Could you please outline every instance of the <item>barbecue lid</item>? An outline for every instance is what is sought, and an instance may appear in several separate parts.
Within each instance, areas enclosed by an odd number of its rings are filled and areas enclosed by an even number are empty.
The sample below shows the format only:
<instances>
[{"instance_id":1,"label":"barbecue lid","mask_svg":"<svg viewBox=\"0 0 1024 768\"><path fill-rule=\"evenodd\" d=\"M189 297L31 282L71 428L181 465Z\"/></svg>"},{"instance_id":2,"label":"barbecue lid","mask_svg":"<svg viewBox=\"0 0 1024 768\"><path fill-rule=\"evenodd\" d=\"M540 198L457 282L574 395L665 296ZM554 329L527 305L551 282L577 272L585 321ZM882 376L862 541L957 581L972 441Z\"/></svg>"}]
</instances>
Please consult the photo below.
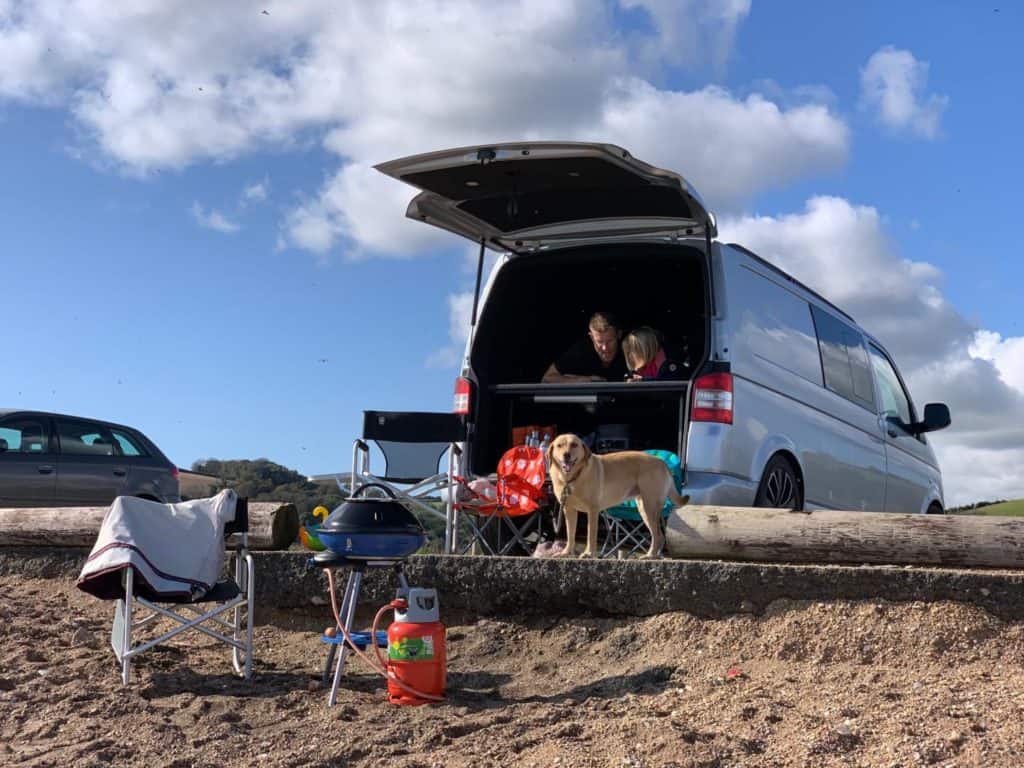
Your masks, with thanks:
<instances>
[{"instance_id":1,"label":"barbecue lid","mask_svg":"<svg viewBox=\"0 0 1024 768\"><path fill-rule=\"evenodd\" d=\"M413 513L397 500L393 492L385 486L377 483L368 483L355 490L350 498L333 511L327 518L321 527L322 531L338 533L409 534L422 534L426 531ZM358 498L364 490L371 487L379 488L389 494L390 498Z\"/></svg>"}]
</instances>

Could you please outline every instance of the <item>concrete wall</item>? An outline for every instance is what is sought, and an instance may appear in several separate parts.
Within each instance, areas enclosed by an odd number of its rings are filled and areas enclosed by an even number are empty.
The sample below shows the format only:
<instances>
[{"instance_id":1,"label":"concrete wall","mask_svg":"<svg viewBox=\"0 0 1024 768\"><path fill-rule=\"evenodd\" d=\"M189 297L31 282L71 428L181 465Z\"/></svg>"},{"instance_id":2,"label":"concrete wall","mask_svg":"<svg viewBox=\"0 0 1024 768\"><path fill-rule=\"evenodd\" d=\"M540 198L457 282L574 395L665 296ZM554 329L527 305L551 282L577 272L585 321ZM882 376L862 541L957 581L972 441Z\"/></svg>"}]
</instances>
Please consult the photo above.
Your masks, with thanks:
<instances>
[{"instance_id":1,"label":"concrete wall","mask_svg":"<svg viewBox=\"0 0 1024 768\"><path fill-rule=\"evenodd\" d=\"M1007 620L1024 620L1024 572L881 566L842 567L675 560L645 561L587 560L438 556L414 556L408 560L406 571L410 584L438 588L443 609L465 611L483 616L596 614L600 615L643 616L682 610L698 616L716 617L739 612L759 612L776 599L827 601L832 600L951 601L978 605ZM323 610L328 588L321 568L310 566L308 552L254 552L257 576L257 604L268 607ZM0 548L0 575L69 579L76 578L88 551L80 549ZM369 569L359 603L376 608L393 597L397 581L391 569ZM347 568L338 569L339 590L347 577Z\"/></svg>"}]
</instances>

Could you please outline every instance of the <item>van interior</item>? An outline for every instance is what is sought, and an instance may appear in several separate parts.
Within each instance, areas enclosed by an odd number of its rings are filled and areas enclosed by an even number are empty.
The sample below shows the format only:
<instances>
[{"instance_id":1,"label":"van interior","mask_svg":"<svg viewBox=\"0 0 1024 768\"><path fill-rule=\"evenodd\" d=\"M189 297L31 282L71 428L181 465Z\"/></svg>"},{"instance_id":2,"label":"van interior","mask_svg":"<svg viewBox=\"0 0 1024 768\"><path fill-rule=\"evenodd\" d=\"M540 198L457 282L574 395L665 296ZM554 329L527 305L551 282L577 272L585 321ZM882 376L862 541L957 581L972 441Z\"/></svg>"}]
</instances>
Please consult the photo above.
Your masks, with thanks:
<instances>
[{"instance_id":1,"label":"van interior","mask_svg":"<svg viewBox=\"0 0 1024 768\"><path fill-rule=\"evenodd\" d=\"M477 379L475 418L470 470L476 474L492 474L502 453L513 444L513 429L531 425L556 428L556 433L573 432L590 439L595 451L658 448L682 453L690 381L686 380L633 383L615 382L541 384L541 379L548 366L576 341L586 338L588 318L599 309L614 314L625 331L643 324L660 332L669 357L689 362L691 373L699 370L707 354L709 309L706 259L700 246L677 243L656 244L647 242L570 248L524 254L513 258L498 273L480 313L471 352L471 365Z\"/></svg>"}]
</instances>

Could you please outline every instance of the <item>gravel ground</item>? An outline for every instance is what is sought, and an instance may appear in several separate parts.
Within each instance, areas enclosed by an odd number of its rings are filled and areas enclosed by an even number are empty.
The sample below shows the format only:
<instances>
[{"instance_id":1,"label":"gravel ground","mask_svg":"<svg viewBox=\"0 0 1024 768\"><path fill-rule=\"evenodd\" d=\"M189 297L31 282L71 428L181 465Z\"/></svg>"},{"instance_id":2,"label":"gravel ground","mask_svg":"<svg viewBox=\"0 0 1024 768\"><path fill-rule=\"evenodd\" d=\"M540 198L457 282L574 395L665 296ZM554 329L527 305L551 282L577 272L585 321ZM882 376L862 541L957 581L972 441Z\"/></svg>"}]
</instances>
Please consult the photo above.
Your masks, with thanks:
<instances>
[{"instance_id":1,"label":"gravel ground","mask_svg":"<svg viewBox=\"0 0 1024 768\"><path fill-rule=\"evenodd\" d=\"M72 582L0 577L0 764L39 766L379 766L402 768L441 766L776 766L974 766L1018 768L1024 764L1024 624L1005 622L978 608L953 603L817 602L776 601L763 615L742 614L715 620L674 613L639 619L563 616L493 619L448 615L449 686L446 704L399 708L384 701L385 683L354 658L347 668L337 706L328 709L319 679L325 653L318 634L330 620L328 609L265 613L257 630L256 673L250 683L232 676L229 651L196 635L138 658L131 686L123 690L108 642L112 606L76 591Z\"/></svg>"}]
</instances>

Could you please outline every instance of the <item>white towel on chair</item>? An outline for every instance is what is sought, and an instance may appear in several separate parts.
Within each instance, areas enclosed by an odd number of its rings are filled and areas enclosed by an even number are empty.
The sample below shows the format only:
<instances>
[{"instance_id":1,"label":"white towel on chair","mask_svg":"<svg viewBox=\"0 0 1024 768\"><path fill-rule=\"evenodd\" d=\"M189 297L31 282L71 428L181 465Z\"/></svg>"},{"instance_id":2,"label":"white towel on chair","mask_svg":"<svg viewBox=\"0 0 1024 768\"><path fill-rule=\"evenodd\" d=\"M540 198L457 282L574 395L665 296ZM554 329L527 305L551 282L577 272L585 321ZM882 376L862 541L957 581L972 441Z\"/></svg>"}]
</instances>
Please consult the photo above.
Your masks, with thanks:
<instances>
[{"instance_id":1,"label":"white towel on chair","mask_svg":"<svg viewBox=\"0 0 1024 768\"><path fill-rule=\"evenodd\" d=\"M133 497L122 496L115 499L102 524L95 544L80 574L77 586L84 591L104 599L124 597L120 571L131 566L136 574L135 592L156 599L163 597L183 597L198 599L214 586L222 573L224 558L224 525L234 519L237 496L233 490L227 489L213 497L174 504L163 504Z\"/></svg>"}]
</instances>

